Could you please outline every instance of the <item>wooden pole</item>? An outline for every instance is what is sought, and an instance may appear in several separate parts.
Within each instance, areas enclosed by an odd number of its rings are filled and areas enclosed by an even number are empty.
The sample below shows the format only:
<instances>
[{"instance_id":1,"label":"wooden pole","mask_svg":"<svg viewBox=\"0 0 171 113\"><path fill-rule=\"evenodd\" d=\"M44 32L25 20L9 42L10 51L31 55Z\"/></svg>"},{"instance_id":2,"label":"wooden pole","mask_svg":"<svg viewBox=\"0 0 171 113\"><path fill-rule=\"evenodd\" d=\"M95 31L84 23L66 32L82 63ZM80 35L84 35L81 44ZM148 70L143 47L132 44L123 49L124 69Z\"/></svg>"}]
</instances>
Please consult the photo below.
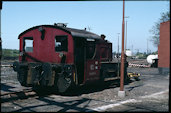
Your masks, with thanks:
<instances>
[{"instance_id":1,"label":"wooden pole","mask_svg":"<svg viewBox=\"0 0 171 113\"><path fill-rule=\"evenodd\" d=\"M122 28L122 46L121 59L121 68L120 72L121 70L120 81L120 91L123 91L124 89L124 63L125 59L124 46L124 15L125 5L125 1L123 0L123 15Z\"/></svg>"}]
</instances>

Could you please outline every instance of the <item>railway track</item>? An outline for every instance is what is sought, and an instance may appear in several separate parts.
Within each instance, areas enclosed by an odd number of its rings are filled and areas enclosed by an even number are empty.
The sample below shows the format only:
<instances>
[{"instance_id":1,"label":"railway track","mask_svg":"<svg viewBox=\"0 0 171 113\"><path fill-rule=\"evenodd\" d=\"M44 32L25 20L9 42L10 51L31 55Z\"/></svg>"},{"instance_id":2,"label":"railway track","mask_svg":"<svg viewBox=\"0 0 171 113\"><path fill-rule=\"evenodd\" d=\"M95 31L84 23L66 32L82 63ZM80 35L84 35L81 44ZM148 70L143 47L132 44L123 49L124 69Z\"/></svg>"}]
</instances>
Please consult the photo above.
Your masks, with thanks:
<instances>
[{"instance_id":1,"label":"railway track","mask_svg":"<svg viewBox=\"0 0 171 113\"><path fill-rule=\"evenodd\" d=\"M9 92L1 94L1 103L8 102L13 100L24 99L28 99L26 98L37 96L36 91L35 93L32 89L28 89L26 90L14 92Z\"/></svg>"},{"instance_id":2,"label":"railway track","mask_svg":"<svg viewBox=\"0 0 171 113\"><path fill-rule=\"evenodd\" d=\"M9 64L7 65L1 65L1 67L12 67L14 66Z\"/></svg>"},{"instance_id":3,"label":"railway track","mask_svg":"<svg viewBox=\"0 0 171 113\"><path fill-rule=\"evenodd\" d=\"M0 94L1 96L1 103L8 102L14 100L22 99L26 99L30 97L38 96L38 94L31 89L23 89L22 91L12 92L2 93ZM129 63L129 67L135 67L144 68L148 68L151 66L142 64ZM8 65L1 65L1 67L6 67L11 68L14 66L10 64Z\"/></svg>"},{"instance_id":4,"label":"railway track","mask_svg":"<svg viewBox=\"0 0 171 113\"><path fill-rule=\"evenodd\" d=\"M152 66L149 65L141 64L133 63L129 63L129 67L136 67L147 68ZM11 67L12 69L13 65L1 65L1 67Z\"/></svg>"}]
</instances>

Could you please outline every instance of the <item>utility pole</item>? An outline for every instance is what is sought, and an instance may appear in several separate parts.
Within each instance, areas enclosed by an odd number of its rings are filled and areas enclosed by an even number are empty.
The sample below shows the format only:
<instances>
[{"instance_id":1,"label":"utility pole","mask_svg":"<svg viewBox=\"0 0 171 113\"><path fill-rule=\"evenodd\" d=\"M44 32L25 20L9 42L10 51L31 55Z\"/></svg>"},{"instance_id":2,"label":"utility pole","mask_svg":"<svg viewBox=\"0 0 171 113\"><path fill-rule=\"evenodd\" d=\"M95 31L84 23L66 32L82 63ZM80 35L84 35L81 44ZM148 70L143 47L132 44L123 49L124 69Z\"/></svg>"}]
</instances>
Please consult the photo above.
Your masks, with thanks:
<instances>
[{"instance_id":1,"label":"utility pole","mask_svg":"<svg viewBox=\"0 0 171 113\"><path fill-rule=\"evenodd\" d=\"M2 51L2 46L1 33L1 13L2 5L2 1L0 1L0 74L1 72L1 63Z\"/></svg>"},{"instance_id":2,"label":"utility pole","mask_svg":"<svg viewBox=\"0 0 171 113\"><path fill-rule=\"evenodd\" d=\"M127 46L126 48L127 44L127 19L126 21L126 30L125 43L125 50L124 50L126 54L126 50ZM129 18L129 16L124 17L127 18Z\"/></svg>"},{"instance_id":3,"label":"utility pole","mask_svg":"<svg viewBox=\"0 0 171 113\"><path fill-rule=\"evenodd\" d=\"M118 96L122 98L125 97L124 84L124 65L125 59L124 46L124 15L125 5L125 1L123 0L123 15L122 28L122 46L121 59L121 68L120 72L121 70L120 81L120 91L118 91Z\"/></svg>"},{"instance_id":4,"label":"utility pole","mask_svg":"<svg viewBox=\"0 0 171 113\"><path fill-rule=\"evenodd\" d=\"M147 55L148 53L148 38L147 40Z\"/></svg>"},{"instance_id":5,"label":"utility pole","mask_svg":"<svg viewBox=\"0 0 171 113\"><path fill-rule=\"evenodd\" d=\"M133 53L133 43L132 45L132 55Z\"/></svg>"},{"instance_id":6,"label":"utility pole","mask_svg":"<svg viewBox=\"0 0 171 113\"><path fill-rule=\"evenodd\" d=\"M119 59L119 34L121 33L117 33L118 35L118 52L117 56Z\"/></svg>"},{"instance_id":7,"label":"utility pole","mask_svg":"<svg viewBox=\"0 0 171 113\"><path fill-rule=\"evenodd\" d=\"M117 56L118 62L118 77L119 75L119 34L121 33L117 33L118 35L118 52Z\"/></svg>"}]
</instances>

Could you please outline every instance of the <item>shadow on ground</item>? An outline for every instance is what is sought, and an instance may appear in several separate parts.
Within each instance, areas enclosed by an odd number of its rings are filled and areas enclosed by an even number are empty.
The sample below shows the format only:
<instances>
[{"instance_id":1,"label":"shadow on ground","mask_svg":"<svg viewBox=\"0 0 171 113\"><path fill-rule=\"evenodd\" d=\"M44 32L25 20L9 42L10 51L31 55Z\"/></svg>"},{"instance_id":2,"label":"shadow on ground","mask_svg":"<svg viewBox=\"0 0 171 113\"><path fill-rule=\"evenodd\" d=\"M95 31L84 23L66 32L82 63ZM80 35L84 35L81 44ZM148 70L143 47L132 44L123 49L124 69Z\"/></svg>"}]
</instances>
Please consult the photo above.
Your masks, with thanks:
<instances>
[{"instance_id":1,"label":"shadow on ground","mask_svg":"<svg viewBox=\"0 0 171 113\"><path fill-rule=\"evenodd\" d=\"M35 98L38 100L44 103L44 104L25 106L23 106L17 103L13 103L14 105L19 107L19 109L17 110L12 111L15 112L21 112L26 111L29 112L27 111L31 112L44 111L48 112L47 111L67 112L70 111L93 111L93 110L86 108L90 102L91 100L92 99L84 98L73 100L66 101L62 102L59 102L54 100L48 99L44 97L38 97L40 98ZM82 104L84 103L84 105L82 106L78 106ZM48 109L47 107L48 105Z\"/></svg>"},{"instance_id":2,"label":"shadow on ground","mask_svg":"<svg viewBox=\"0 0 171 113\"><path fill-rule=\"evenodd\" d=\"M116 80L109 81L102 83L98 83L100 82L94 83L92 83L85 85L73 88L72 88L66 92L64 93L60 93L56 91L52 88L40 88L37 90L36 91L37 94L41 97L51 94L53 94L65 96L78 96L83 94L87 94L97 92L103 91L103 90L112 88L116 88L120 86L120 80L118 79ZM124 84L126 85L130 83L134 81L133 80L129 80L129 81Z\"/></svg>"}]
</instances>

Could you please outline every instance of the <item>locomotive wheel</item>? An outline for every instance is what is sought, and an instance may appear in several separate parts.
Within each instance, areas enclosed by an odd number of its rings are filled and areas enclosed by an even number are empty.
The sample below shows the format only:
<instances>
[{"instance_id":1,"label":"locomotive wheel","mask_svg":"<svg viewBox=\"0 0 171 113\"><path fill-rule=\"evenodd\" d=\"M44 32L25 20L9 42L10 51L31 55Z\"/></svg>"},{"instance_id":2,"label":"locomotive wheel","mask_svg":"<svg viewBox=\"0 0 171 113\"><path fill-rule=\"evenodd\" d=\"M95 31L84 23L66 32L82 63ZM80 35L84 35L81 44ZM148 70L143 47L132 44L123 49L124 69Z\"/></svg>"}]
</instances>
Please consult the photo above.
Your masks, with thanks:
<instances>
[{"instance_id":1,"label":"locomotive wheel","mask_svg":"<svg viewBox=\"0 0 171 113\"><path fill-rule=\"evenodd\" d=\"M18 71L19 69L19 63L15 61L13 64L13 69L14 71Z\"/></svg>"},{"instance_id":2,"label":"locomotive wheel","mask_svg":"<svg viewBox=\"0 0 171 113\"><path fill-rule=\"evenodd\" d=\"M70 87L72 82L71 83L71 78L65 78L65 77L61 75L58 79L57 81L57 85L58 91L59 93L63 93L67 91Z\"/></svg>"},{"instance_id":3,"label":"locomotive wheel","mask_svg":"<svg viewBox=\"0 0 171 113\"><path fill-rule=\"evenodd\" d=\"M26 82L27 70L23 68L20 68L20 69L17 74L17 78L20 83L22 86L26 86Z\"/></svg>"}]
</instances>

